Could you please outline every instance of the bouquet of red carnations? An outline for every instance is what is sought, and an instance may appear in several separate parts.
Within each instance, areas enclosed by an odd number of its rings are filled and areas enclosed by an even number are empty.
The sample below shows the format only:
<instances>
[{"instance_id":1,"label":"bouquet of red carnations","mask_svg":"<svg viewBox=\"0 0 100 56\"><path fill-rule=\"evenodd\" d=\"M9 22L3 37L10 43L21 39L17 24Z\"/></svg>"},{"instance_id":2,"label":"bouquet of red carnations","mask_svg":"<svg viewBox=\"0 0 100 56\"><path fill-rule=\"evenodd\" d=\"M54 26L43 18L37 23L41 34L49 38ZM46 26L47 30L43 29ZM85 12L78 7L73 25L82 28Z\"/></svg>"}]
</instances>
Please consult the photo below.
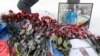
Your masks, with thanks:
<instances>
[{"instance_id":1,"label":"bouquet of red carnations","mask_svg":"<svg viewBox=\"0 0 100 56\"><path fill-rule=\"evenodd\" d=\"M58 24L58 22L54 19L52 19L52 18L48 16L44 16L41 18L39 18L39 13L33 13L29 14L25 11L19 12L20 13L15 13L11 10L10 10L8 15L4 14L1 16L0 23L0 40L5 40L8 44L9 45L5 45L9 47L11 51L8 53L11 53L12 56L42 56L46 55L44 56L49 56L51 51L50 50L50 45L48 45L50 39L51 41L52 39L53 43L51 45L55 43L55 48L53 45L53 47L59 51L56 52L61 53L63 53L63 55L67 56L70 54L68 54L70 50L71 46L71 44L69 42L70 39L87 39L87 38L91 40L94 44L94 46L95 44L98 48L100 45L96 44L97 39L93 34L83 27L79 27L75 25L68 25ZM1 52L0 54L1 56L3 56L3 54L1 55ZM3 49L2 52L4 51ZM1 47L3 47L2 45ZM9 50L8 48L7 50Z\"/></svg>"}]
</instances>

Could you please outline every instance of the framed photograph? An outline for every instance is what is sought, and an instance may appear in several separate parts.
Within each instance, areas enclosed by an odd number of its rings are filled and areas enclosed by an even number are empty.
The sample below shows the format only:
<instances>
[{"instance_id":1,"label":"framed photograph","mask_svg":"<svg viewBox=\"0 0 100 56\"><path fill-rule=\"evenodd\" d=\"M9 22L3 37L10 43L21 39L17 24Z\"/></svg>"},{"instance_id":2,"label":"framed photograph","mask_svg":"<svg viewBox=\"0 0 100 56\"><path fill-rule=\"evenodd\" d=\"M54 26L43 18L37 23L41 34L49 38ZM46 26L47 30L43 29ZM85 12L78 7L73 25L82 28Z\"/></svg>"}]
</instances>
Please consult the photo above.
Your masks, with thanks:
<instances>
[{"instance_id":1,"label":"framed photograph","mask_svg":"<svg viewBox=\"0 0 100 56\"><path fill-rule=\"evenodd\" d=\"M58 12L58 22L64 24L70 24L68 25L73 24L79 26L84 26L88 28L89 28L89 26L91 18L92 11L93 5L93 3L81 3L77 4L69 3L71 4L67 3L59 3Z\"/></svg>"}]
</instances>

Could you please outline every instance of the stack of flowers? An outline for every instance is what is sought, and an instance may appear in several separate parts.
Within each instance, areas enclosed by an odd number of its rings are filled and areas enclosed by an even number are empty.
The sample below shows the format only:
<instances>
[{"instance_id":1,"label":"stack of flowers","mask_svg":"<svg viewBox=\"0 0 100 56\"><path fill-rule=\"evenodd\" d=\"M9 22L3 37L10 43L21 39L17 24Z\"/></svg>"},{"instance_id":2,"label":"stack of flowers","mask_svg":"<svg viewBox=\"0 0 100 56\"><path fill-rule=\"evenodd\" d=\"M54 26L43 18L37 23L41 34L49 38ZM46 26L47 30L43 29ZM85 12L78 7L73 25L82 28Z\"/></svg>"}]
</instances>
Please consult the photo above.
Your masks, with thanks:
<instances>
[{"instance_id":1,"label":"stack of flowers","mask_svg":"<svg viewBox=\"0 0 100 56\"><path fill-rule=\"evenodd\" d=\"M52 39L49 37L53 36L54 33L57 37L58 38L62 38L63 40L61 44L61 46L66 48L63 44L62 46L63 42L64 41L72 39L85 39L89 38L93 41L97 41L97 40L99 41L93 34L84 27L82 26L79 27L75 25L68 25L58 24L58 22L54 19L48 16L44 16L41 18L39 18L39 13L33 13L29 14L25 11L19 12L20 13L15 13L11 10L10 9L9 14L5 14L1 16L0 23L0 40L4 39L4 41L6 37L6 41L10 47L10 48L15 49L13 48L17 49L12 52L16 52L16 54L17 56L20 55L18 56L25 55L30 55L28 56L34 55L36 56L36 51L39 47L38 46L42 43L43 45L42 41L45 41L42 39L47 39L45 40ZM4 29L6 28L6 32ZM9 36L9 37L6 36L10 35ZM42 56L42 55L43 54L39 55ZM45 43L47 44L46 41ZM2 35L3 33L3 37ZM47 46L46 48L48 48ZM6 27L5 26L6 24ZM8 40L9 39L11 40ZM71 49L71 46L70 47Z\"/></svg>"}]
</instances>

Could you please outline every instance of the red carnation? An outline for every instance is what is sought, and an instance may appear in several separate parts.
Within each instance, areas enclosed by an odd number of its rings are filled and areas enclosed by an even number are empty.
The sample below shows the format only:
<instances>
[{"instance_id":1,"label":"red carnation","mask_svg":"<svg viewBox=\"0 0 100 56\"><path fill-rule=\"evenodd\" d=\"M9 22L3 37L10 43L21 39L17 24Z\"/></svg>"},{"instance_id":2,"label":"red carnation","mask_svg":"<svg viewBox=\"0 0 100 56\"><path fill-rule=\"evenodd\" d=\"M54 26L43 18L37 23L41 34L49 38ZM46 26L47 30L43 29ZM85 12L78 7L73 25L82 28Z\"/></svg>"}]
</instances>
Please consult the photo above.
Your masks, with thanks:
<instances>
[{"instance_id":1,"label":"red carnation","mask_svg":"<svg viewBox=\"0 0 100 56\"><path fill-rule=\"evenodd\" d=\"M28 12L24 10L21 10L21 13L25 15L26 14L28 14Z\"/></svg>"},{"instance_id":2,"label":"red carnation","mask_svg":"<svg viewBox=\"0 0 100 56\"><path fill-rule=\"evenodd\" d=\"M10 15L12 13L14 12L11 10L9 10Z\"/></svg>"}]
</instances>

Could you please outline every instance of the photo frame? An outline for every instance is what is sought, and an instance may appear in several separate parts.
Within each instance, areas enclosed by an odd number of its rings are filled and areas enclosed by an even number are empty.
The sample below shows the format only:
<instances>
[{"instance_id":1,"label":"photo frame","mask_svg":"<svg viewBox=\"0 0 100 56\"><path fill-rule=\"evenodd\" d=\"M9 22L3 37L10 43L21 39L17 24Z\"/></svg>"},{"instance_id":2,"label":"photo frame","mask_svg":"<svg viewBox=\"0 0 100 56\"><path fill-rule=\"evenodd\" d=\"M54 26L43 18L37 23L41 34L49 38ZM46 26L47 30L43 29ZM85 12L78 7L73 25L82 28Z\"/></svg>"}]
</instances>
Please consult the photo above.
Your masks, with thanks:
<instances>
[{"instance_id":1,"label":"photo frame","mask_svg":"<svg viewBox=\"0 0 100 56\"><path fill-rule=\"evenodd\" d=\"M80 3L76 4L72 3L67 3L61 2L59 3L58 12L58 23L67 24L73 24L79 26L83 26L89 28L91 17L93 7L93 3Z\"/></svg>"}]
</instances>

